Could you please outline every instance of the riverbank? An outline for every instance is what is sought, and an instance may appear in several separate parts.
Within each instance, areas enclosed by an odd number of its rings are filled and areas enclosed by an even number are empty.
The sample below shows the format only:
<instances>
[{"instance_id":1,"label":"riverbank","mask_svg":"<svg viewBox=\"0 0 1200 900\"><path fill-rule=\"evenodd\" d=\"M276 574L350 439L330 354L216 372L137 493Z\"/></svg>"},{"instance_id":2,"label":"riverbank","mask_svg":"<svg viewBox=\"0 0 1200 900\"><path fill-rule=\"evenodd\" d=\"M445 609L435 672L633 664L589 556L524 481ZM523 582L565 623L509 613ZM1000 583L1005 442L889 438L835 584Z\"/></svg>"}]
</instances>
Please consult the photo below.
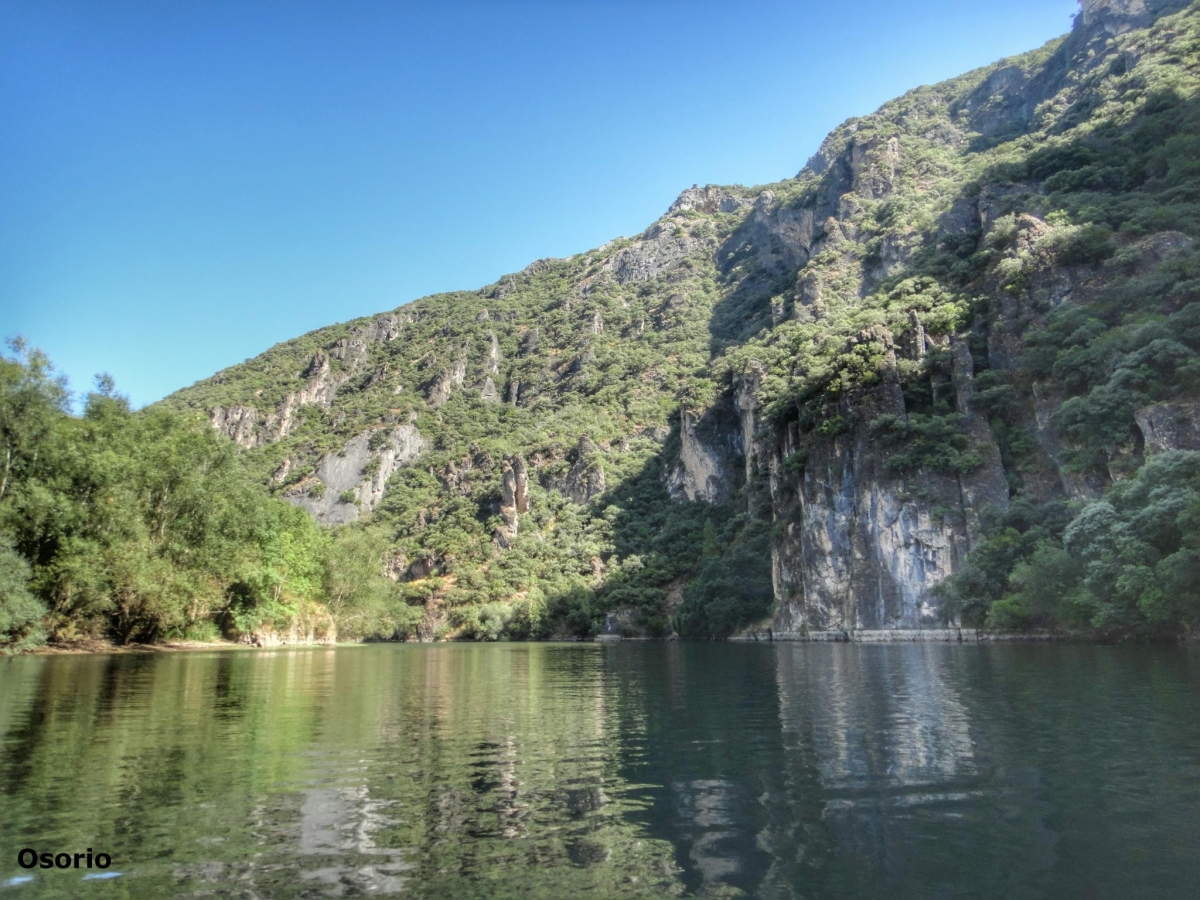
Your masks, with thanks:
<instances>
[{"instance_id":1,"label":"riverbank","mask_svg":"<svg viewBox=\"0 0 1200 900\"><path fill-rule=\"evenodd\" d=\"M983 644L988 643L1053 643L1058 642L1103 644L1126 643L1200 643L1200 635L1153 639L1089 632L1062 631L1052 632L1003 632L964 628L960 629L884 630L793 632L754 631L731 636L725 640L735 643L862 643L866 644L943 643ZM215 641L178 640L149 644L118 644L107 640L94 639L66 644L50 644L28 649L15 655L54 655L154 653L239 650L245 651L324 647L365 646L377 641L336 643L316 641L258 645L227 640ZM575 639L569 643L678 642L679 638L653 638L645 636L623 636L606 634L582 641ZM433 643L473 643L469 641L445 641ZM394 643L417 643L413 641L398 641Z\"/></svg>"},{"instance_id":2,"label":"riverbank","mask_svg":"<svg viewBox=\"0 0 1200 900\"><path fill-rule=\"evenodd\" d=\"M69 655L103 653L160 653L203 650L258 649L248 645L230 641L170 641L161 643L145 644L140 643L122 644L100 639L90 639L63 644L47 644L24 651L24 655Z\"/></svg>"},{"instance_id":3,"label":"riverbank","mask_svg":"<svg viewBox=\"0 0 1200 900\"><path fill-rule=\"evenodd\" d=\"M122 644L100 639L90 639L66 644L48 644L29 649L18 655L71 655L104 653L108 654L145 653L160 653L227 650L248 651L294 647L333 647L337 644L317 642L261 646L228 640L212 641L177 640L148 644L140 643Z\"/></svg>"},{"instance_id":4,"label":"riverbank","mask_svg":"<svg viewBox=\"0 0 1200 900\"><path fill-rule=\"evenodd\" d=\"M952 643L1033 642L1051 642L1067 640L1089 640L1086 636L1060 632L1004 632L965 628L945 628L941 629L892 629L844 631L782 632L748 632L734 636L729 640L740 642L801 642L824 643L836 642L851 643L914 643L929 642Z\"/></svg>"}]
</instances>

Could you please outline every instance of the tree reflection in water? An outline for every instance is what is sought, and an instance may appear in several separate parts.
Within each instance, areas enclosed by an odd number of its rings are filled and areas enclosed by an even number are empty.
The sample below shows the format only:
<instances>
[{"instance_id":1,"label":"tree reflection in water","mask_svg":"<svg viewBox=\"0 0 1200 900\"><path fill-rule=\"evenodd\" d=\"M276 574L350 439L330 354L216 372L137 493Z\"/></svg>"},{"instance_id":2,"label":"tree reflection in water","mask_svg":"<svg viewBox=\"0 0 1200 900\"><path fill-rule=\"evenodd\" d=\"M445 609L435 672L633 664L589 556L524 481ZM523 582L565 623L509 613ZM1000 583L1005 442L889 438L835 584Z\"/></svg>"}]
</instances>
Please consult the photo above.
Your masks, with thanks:
<instances>
[{"instance_id":1,"label":"tree reflection in water","mask_svg":"<svg viewBox=\"0 0 1200 900\"><path fill-rule=\"evenodd\" d=\"M1200 874L1200 826L1193 812L1200 797L1198 674L1195 651L1097 647L621 644L613 645L387 646L264 652L0 659L0 781L8 801L0 823L0 860L25 846L110 852L128 897L201 896L314 897L371 894L422 897L920 897L1181 896ZM108 890L72 872L36 872L13 896L76 897ZM23 873L0 869L0 882Z\"/></svg>"}]
</instances>

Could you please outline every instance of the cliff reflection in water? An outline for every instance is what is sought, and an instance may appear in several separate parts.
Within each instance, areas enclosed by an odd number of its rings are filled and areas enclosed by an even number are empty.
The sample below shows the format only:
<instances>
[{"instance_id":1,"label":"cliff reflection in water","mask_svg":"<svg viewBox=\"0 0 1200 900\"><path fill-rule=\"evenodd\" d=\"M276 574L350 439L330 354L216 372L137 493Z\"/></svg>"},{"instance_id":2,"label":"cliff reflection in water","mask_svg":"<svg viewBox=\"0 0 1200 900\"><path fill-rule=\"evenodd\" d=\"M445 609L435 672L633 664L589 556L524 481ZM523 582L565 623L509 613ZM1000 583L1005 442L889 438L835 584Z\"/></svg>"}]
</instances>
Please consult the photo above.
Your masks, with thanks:
<instances>
[{"instance_id":1,"label":"cliff reflection in water","mask_svg":"<svg viewBox=\"0 0 1200 900\"><path fill-rule=\"evenodd\" d=\"M976 753L967 709L953 686L955 653L979 649L914 646L777 645L773 647L679 647L659 654L655 672L637 655L630 666L648 685L618 693L651 708L649 747L625 773L628 778L662 786L645 827L673 844L685 887L701 893L720 883L756 896L882 896L904 891L906 883L920 893L939 883L951 887L960 873L969 885L980 879L962 827L984 797L982 765Z\"/></svg>"},{"instance_id":2,"label":"cliff reflection in water","mask_svg":"<svg viewBox=\"0 0 1200 900\"><path fill-rule=\"evenodd\" d=\"M25 873L11 863L23 846L111 852L128 897L317 897L368 894L422 897L927 897L1181 897L1200 874L1196 804L1200 797L1200 687L1194 651L1079 647L621 644L614 646L394 646L248 653L0 659L0 782L7 802L0 820L0 883ZM111 889L71 872L34 872L35 881L11 888L14 897L87 897Z\"/></svg>"},{"instance_id":3,"label":"cliff reflection in water","mask_svg":"<svg viewBox=\"0 0 1200 900\"><path fill-rule=\"evenodd\" d=\"M1007 879L1018 869L1037 871L1052 865L1051 836L1040 821L1041 808L1033 795L1014 799L1008 810L1024 812L1006 826L999 809L994 767L976 743L976 727L959 686L969 681L966 670L980 659L979 647L893 646L837 648L827 654L782 647L777 655L782 727L788 744L792 781L806 796L819 795L819 816L831 848L823 874L823 886L833 892L869 896L924 894L1005 896ZM794 787L788 801L799 802Z\"/></svg>"}]
</instances>

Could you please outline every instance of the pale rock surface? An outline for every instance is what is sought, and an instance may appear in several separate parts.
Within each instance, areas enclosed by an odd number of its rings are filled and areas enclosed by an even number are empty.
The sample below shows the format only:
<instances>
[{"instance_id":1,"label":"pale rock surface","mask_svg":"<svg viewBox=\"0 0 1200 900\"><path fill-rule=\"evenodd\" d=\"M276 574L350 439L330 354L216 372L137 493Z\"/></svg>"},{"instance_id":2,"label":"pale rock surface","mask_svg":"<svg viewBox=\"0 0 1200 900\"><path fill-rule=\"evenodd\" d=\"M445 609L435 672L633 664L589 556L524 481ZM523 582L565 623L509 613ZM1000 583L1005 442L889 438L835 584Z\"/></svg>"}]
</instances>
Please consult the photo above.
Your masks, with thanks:
<instances>
[{"instance_id":1,"label":"pale rock surface","mask_svg":"<svg viewBox=\"0 0 1200 900\"><path fill-rule=\"evenodd\" d=\"M312 490L313 480L302 482L284 495L289 501L307 510L322 524L338 524L355 520L373 510L384 497L388 480L397 469L416 460L424 448L425 442L415 425L405 424L394 427L387 436L386 442L375 452L369 446L373 432L368 432L355 436L344 445L340 452L327 454L318 464L314 478L325 486L320 496L314 496ZM378 465L373 474L365 474L364 469L373 457L378 458ZM341 497L345 491L354 491L355 503L342 502Z\"/></svg>"}]
</instances>

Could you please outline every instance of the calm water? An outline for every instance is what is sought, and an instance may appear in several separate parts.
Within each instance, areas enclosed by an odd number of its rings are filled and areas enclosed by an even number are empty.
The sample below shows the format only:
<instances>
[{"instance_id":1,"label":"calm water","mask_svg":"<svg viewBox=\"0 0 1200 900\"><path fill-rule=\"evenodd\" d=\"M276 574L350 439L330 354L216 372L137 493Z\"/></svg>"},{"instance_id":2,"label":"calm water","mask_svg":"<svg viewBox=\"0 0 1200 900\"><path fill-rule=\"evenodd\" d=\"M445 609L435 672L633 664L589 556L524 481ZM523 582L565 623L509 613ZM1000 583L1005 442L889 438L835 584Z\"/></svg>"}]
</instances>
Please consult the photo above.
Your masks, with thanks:
<instances>
[{"instance_id":1,"label":"calm water","mask_svg":"<svg viewBox=\"0 0 1200 900\"><path fill-rule=\"evenodd\" d=\"M282 651L0 659L0 897L265 898L389 895L430 898L737 897L1171 898L1200 896L1200 654L1192 650L1051 646L595 645L376 646ZM81 872L24 872L15 859L25 846L50 852L109 852L117 878L84 881Z\"/></svg>"}]
</instances>

